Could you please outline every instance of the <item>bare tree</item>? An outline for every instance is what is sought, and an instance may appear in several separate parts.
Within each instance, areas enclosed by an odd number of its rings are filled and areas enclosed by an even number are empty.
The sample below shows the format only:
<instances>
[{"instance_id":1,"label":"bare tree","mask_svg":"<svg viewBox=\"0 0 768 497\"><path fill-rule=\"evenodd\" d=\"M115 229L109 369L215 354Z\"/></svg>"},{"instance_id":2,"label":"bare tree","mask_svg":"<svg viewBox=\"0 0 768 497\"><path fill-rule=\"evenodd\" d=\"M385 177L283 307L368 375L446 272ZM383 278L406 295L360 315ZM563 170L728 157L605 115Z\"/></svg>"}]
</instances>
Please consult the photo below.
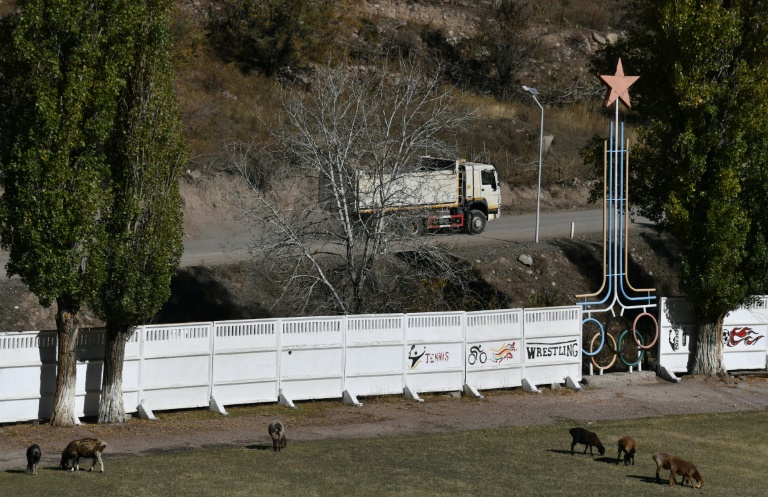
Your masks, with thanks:
<instances>
[{"instance_id":1,"label":"bare tree","mask_svg":"<svg viewBox=\"0 0 768 497\"><path fill-rule=\"evenodd\" d=\"M401 59L397 74L380 69L344 66L320 70L309 91L289 90L282 95L282 126L273 130L274 150L230 143L230 160L249 183L259 207L248 212L260 232L255 249L262 261L271 264L270 274L283 275L277 284L282 297L292 300L298 313L354 313L401 309L404 295L412 293L410 287L428 280L461 285L461 272L469 267L458 263L444 244L433 244L433 237L419 236L418 221L423 213L401 208L404 193L429 195L429 183L418 185L421 191L404 192L415 185L403 179L414 172L422 155L453 157L455 152L446 141L472 117L456 103L455 89L442 86L440 73L426 75L420 65ZM262 181L264 170L270 171L270 182Z\"/></svg>"}]
</instances>

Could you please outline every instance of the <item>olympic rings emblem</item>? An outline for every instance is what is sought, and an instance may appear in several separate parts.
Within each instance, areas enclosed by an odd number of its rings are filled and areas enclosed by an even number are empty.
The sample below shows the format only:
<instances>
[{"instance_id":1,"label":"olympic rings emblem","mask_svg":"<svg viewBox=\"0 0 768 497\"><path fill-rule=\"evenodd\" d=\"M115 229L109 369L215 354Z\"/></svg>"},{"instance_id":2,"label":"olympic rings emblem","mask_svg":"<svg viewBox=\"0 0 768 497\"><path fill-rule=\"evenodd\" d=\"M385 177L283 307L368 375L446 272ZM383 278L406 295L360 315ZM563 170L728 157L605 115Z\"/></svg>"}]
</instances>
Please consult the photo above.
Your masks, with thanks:
<instances>
[{"instance_id":1,"label":"olympic rings emblem","mask_svg":"<svg viewBox=\"0 0 768 497\"><path fill-rule=\"evenodd\" d=\"M619 333L618 343L612 334L608 333L602 323L591 317L584 319L582 323L582 329L587 323L592 322L598 326L599 331L595 333L590 341L589 351L582 349L583 354L589 357L593 365L602 371L611 368L615 363L618 357L627 367L634 367L640 363L646 351L655 345L659 335L658 323L654 316L647 312L643 312L636 317L633 322L631 328L627 326ZM640 319L645 316L650 317L653 323L653 327L655 332L652 340L647 346L642 335L637 329L637 324ZM625 339L630 332L639 352L635 360L626 359L623 354L628 347L623 346ZM609 342L610 361L605 365L598 364L596 357L602 350L606 343L606 335ZM599 335L600 343L595 351L595 344ZM628 325L628 321L622 317L622 321ZM627 339L627 343L631 340Z\"/></svg>"}]
</instances>

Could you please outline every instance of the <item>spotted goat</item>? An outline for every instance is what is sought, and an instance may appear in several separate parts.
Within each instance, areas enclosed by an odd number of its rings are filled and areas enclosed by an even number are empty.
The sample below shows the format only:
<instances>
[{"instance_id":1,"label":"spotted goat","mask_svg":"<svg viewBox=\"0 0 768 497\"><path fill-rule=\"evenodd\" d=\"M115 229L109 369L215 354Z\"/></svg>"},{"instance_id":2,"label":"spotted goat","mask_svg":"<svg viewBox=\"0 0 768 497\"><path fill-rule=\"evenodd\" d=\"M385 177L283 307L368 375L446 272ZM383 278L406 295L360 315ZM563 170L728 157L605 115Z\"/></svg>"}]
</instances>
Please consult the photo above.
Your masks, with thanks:
<instances>
[{"instance_id":1,"label":"spotted goat","mask_svg":"<svg viewBox=\"0 0 768 497\"><path fill-rule=\"evenodd\" d=\"M107 444L101 440L96 438L82 438L84 439L74 440L69 443L62 453L60 467L65 470L70 467L70 471L74 471L79 470L79 460L81 457L92 458L93 462L89 471L92 471L96 463L100 463L100 472L104 472L104 466L102 458L102 454Z\"/></svg>"}]
</instances>

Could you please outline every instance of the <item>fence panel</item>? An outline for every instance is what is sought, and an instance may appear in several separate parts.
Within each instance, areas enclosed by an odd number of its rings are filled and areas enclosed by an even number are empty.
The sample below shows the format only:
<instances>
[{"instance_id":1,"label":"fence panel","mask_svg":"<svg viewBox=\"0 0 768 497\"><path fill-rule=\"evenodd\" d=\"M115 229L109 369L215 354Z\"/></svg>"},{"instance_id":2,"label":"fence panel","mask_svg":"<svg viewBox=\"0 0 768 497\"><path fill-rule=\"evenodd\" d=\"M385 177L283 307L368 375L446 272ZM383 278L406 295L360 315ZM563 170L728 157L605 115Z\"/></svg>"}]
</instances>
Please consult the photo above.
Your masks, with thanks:
<instances>
[{"instance_id":1,"label":"fence panel","mask_svg":"<svg viewBox=\"0 0 768 497\"><path fill-rule=\"evenodd\" d=\"M692 339L696 337L696 320L693 308L684 298L668 298L662 297L660 302L659 337L659 364L672 372L686 372Z\"/></svg>"},{"instance_id":2,"label":"fence panel","mask_svg":"<svg viewBox=\"0 0 768 497\"><path fill-rule=\"evenodd\" d=\"M0 401L0 422L17 422L49 417L52 410L56 381L56 332L27 331L18 333L0 333Z\"/></svg>"},{"instance_id":3,"label":"fence panel","mask_svg":"<svg viewBox=\"0 0 768 497\"><path fill-rule=\"evenodd\" d=\"M484 311L467 313L466 322L466 348L465 353L466 383L478 390L487 389L517 387L522 384L523 366L523 309Z\"/></svg>"},{"instance_id":4,"label":"fence panel","mask_svg":"<svg viewBox=\"0 0 768 497\"><path fill-rule=\"evenodd\" d=\"M766 343L768 335L768 296L762 296L751 305L741 307L726 315L723 321L723 355L724 365L727 370L745 370L766 369L766 356L768 349Z\"/></svg>"},{"instance_id":5,"label":"fence panel","mask_svg":"<svg viewBox=\"0 0 768 497\"><path fill-rule=\"evenodd\" d=\"M406 385L416 392L458 391L462 389L465 375L464 362L464 312L449 312L447 313L424 313L407 315L406 338Z\"/></svg>"},{"instance_id":6,"label":"fence panel","mask_svg":"<svg viewBox=\"0 0 768 497\"><path fill-rule=\"evenodd\" d=\"M532 309L524 309L524 378L534 385L545 384L562 383L568 375L578 383L582 378L582 335L581 330L582 312L579 306Z\"/></svg>"},{"instance_id":7,"label":"fence panel","mask_svg":"<svg viewBox=\"0 0 768 497\"><path fill-rule=\"evenodd\" d=\"M75 400L75 415L79 417L86 416L94 416L98 415L99 400L101 395L101 385L103 373L103 363L105 347L105 329L80 329L77 342L77 354Z\"/></svg>"},{"instance_id":8,"label":"fence panel","mask_svg":"<svg viewBox=\"0 0 768 497\"><path fill-rule=\"evenodd\" d=\"M249 320L218 322L214 323L213 396L221 405L226 405L278 401L278 340L277 331L280 320Z\"/></svg>"},{"instance_id":9,"label":"fence panel","mask_svg":"<svg viewBox=\"0 0 768 497\"><path fill-rule=\"evenodd\" d=\"M390 315L353 315L346 318L346 326L345 389L358 396L402 394L405 384L405 314L392 314Z\"/></svg>"},{"instance_id":10,"label":"fence panel","mask_svg":"<svg viewBox=\"0 0 768 497\"><path fill-rule=\"evenodd\" d=\"M279 363L280 371L280 389L287 398L293 400L301 400L325 398L340 398L343 393L343 376L344 372L343 361L344 353L343 333L344 317L315 317L313 318L294 318L281 320Z\"/></svg>"},{"instance_id":11,"label":"fence panel","mask_svg":"<svg viewBox=\"0 0 768 497\"><path fill-rule=\"evenodd\" d=\"M106 330L103 328L81 329L78 337L77 354L75 412L77 417L88 416L98 416L102 385L106 339ZM140 399L140 371L141 359L139 334L136 330L129 337L126 343L123 365L122 387L124 408L127 413L136 412Z\"/></svg>"},{"instance_id":12,"label":"fence panel","mask_svg":"<svg viewBox=\"0 0 768 497\"><path fill-rule=\"evenodd\" d=\"M768 297L762 295L753 305L739 308L726 315L723 322L722 338L723 342L723 360L727 370L757 370L766 368L768 348L766 344L768 337ZM692 341L696 339L696 317L692 305L682 298L662 298L661 303L659 363L672 373L686 373Z\"/></svg>"},{"instance_id":13,"label":"fence panel","mask_svg":"<svg viewBox=\"0 0 768 497\"><path fill-rule=\"evenodd\" d=\"M162 325L144 326L143 331L144 359L141 374L143 387L142 394L151 409L156 410L201 407L209 405L212 368L212 346L213 322L178 325Z\"/></svg>"}]
</instances>

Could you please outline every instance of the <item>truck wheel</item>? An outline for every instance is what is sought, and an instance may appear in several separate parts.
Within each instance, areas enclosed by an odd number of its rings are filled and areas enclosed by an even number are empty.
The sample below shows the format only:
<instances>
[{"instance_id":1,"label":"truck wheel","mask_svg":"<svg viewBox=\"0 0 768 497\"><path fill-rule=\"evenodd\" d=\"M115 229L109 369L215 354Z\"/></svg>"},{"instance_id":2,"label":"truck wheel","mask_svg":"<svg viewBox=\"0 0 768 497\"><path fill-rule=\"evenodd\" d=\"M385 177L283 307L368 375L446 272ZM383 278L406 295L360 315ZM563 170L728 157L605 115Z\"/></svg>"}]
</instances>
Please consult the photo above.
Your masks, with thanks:
<instances>
[{"instance_id":1,"label":"truck wheel","mask_svg":"<svg viewBox=\"0 0 768 497\"><path fill-rule=\"evenodd\" d=\"M479 234L483 232L486 224L486 218L482 211L478 210L471 210L469 218L469 234Z\"/></svg>"},{"instance_id":2,"label":"truck wheel","mask_svg":"<svg viewBox=\"0 0 768 497\"><path fill-rule=\"evenodd\" d=\"M423 222L419 219L415 218L412 218L405 221L405 226L404 226L406 234L410 236L419 236L423 234L425 227Z\"/></svg>"}]
</instances>

